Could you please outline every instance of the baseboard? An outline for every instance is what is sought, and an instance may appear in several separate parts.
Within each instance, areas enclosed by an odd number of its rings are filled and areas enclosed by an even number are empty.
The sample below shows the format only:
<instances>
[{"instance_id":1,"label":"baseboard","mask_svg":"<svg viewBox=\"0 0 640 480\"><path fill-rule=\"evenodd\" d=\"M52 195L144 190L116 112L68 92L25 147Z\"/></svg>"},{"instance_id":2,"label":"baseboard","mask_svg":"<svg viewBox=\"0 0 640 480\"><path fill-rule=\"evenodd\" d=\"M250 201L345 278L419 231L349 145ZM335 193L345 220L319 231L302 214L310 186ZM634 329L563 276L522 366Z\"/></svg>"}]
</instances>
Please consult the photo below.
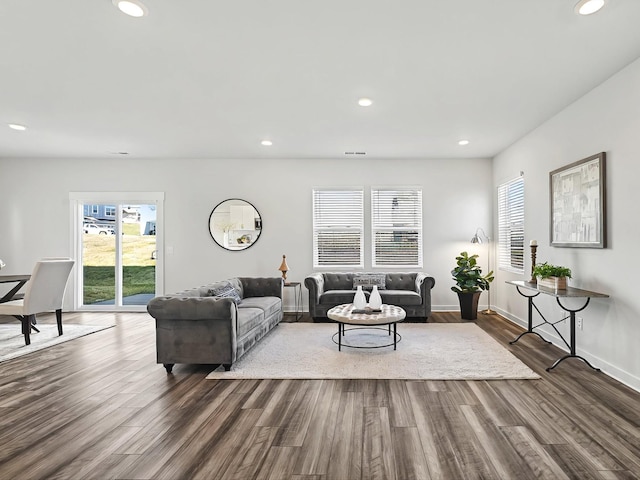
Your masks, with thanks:
<instances>
[{"instance_id":1,"label":"baseboard","mask_svg":"<svg viewBox=\"0 0 640 480\"><path fill-rule=\"evenodd\" d=\"M625 371L601 358L579 348L579 344L576 347L576 353L586 359L595 366L612 378L620 382L638 392L640 392L640 378ZM555 346L568 353L568 349L562 340L555 333L539 330L535 330L539 333L547 340L552 342ZM513 315L503 310L493 307L502 317L526 330L528 326L528 322Z\"/></svg>"}]
</instances>

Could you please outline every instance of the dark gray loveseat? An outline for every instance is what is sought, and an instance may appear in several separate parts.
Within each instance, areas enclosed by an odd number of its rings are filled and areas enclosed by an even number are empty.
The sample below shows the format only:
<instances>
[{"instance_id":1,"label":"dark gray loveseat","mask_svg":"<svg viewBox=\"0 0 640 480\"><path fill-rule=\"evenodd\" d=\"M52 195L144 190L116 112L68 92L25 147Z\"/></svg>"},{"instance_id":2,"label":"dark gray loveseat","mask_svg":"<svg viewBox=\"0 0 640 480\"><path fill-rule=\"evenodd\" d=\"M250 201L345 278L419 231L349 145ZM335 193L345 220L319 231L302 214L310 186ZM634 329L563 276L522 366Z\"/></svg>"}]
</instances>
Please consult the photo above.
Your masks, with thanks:
<instances>
[{"instance_id":1,"label":"dark gray loveseat","mask_svg":"<svg viewBox=\"0 0 640 480\"><path fill-rule=\"evenodd\" d=\"M384 304L398 305L406 311L406 316L425 319L431 315L431 290L435 284L435 279L429 275L419 272L384 273L385 284L384 289L379 290ZM363 275L363 273L315 273L305 278L305 285L309 292L309 311L314 320L325 318L329 309L337 305L348 303L352 303L355 292L353 278L358 275ZM364 292L368 299L370 292Z\"/></svg>"},{"instance_id":2,"label":"dark gray loveseat","mask_svg":"<svg viewBox=\"0 0 640 480\"><path fill-rule=\"evenodd\" d=\"M169 295L154 298L149 302L147 309L150 315L156 319L156 333L157 363L162 363L170 374L175 363L200 364L222 364L227 370L282 319L282 278L234 278ZM231 298L237 293L236 299Z\"/></svg>"}]
</instances>

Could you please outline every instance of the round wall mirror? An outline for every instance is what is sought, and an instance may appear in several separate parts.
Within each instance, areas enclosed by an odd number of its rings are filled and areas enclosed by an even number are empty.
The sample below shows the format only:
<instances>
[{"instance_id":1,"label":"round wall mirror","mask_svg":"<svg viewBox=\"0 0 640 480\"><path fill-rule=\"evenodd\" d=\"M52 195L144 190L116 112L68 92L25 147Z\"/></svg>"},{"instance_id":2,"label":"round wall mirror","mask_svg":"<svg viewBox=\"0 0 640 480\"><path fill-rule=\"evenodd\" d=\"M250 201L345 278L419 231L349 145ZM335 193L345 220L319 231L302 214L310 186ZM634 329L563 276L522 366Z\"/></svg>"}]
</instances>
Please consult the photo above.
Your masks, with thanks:
<instances>
[{"instance_id":1,"label":"round wall mirror","mask_svg":"<svg viewBox=\"0 0 640 480\"><path fill-rule=\"evenodd\" d=\"M227 250L234 251L247 249L257 241L261 233L262 227L262 220L260 215L256 208L250 203L244 200L238 199L228 199L218 204L213 210L209 219L209 231L213 239L218 245Z\"/></svg>"}]
</instances>

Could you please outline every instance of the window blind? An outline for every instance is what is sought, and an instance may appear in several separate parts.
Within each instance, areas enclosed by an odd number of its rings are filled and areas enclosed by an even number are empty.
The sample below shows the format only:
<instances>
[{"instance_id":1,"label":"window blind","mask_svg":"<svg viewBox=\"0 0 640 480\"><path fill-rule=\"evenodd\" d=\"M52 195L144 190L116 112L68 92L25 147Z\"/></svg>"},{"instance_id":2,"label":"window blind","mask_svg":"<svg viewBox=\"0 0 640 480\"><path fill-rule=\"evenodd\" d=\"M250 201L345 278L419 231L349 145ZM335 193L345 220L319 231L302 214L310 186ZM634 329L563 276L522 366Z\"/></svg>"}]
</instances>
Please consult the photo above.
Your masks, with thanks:
<instances>
[{"instance_id":1,"label":"window blind","mask_svg":"<svg viewBox=\"0 0 640 480\"><path fill-rule=\"evenodd\" d=\"M313 249L314 267L352 267L363 268L364 193L362 189L347 190L343 189L313 189Z\"/></svg>"},{"instance_id":2,"label":"window blind","mask_svg":"<svg viewBox=\"0 0 640 480\"><path fill-rule=\"evenodd\" d=\"M498 186L498 211L499 223L498 256L499 268L517 273L524 273L524 177L519 177Z\"/></svg>"},{"instance_id":3,"label":"window blind","mask_svg":"<svg viewBox=\"0 0 640 480\"><path fill-rule=\"evenodd\" d=\"M401 189L397 188L392 189L372 188L371 193L372 263L372 267L422 267L423 261L422 236L422 190L414 188Z\"/></svg>"}]
</instances>

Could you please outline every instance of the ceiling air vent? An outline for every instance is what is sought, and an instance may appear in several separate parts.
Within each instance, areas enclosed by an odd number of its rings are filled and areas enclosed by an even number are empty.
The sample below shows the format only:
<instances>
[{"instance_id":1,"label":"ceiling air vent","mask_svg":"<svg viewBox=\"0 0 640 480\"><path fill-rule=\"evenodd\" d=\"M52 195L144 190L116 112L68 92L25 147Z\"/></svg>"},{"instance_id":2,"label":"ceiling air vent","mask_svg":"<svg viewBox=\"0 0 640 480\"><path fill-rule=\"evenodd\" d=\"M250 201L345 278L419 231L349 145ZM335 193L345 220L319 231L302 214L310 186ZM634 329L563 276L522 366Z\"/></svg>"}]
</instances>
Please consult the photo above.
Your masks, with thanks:
<instances>
[{"instance_id":1,"label":"ceiling air vent","mask_svg":"<svg viewBox=\"0 0 640 480\"><path fill-rule=\"evenodd\" d=\"M343 153L346 155L366 155L366 152L352 151L347 151Z\"/></svg>"}]
</instances>

